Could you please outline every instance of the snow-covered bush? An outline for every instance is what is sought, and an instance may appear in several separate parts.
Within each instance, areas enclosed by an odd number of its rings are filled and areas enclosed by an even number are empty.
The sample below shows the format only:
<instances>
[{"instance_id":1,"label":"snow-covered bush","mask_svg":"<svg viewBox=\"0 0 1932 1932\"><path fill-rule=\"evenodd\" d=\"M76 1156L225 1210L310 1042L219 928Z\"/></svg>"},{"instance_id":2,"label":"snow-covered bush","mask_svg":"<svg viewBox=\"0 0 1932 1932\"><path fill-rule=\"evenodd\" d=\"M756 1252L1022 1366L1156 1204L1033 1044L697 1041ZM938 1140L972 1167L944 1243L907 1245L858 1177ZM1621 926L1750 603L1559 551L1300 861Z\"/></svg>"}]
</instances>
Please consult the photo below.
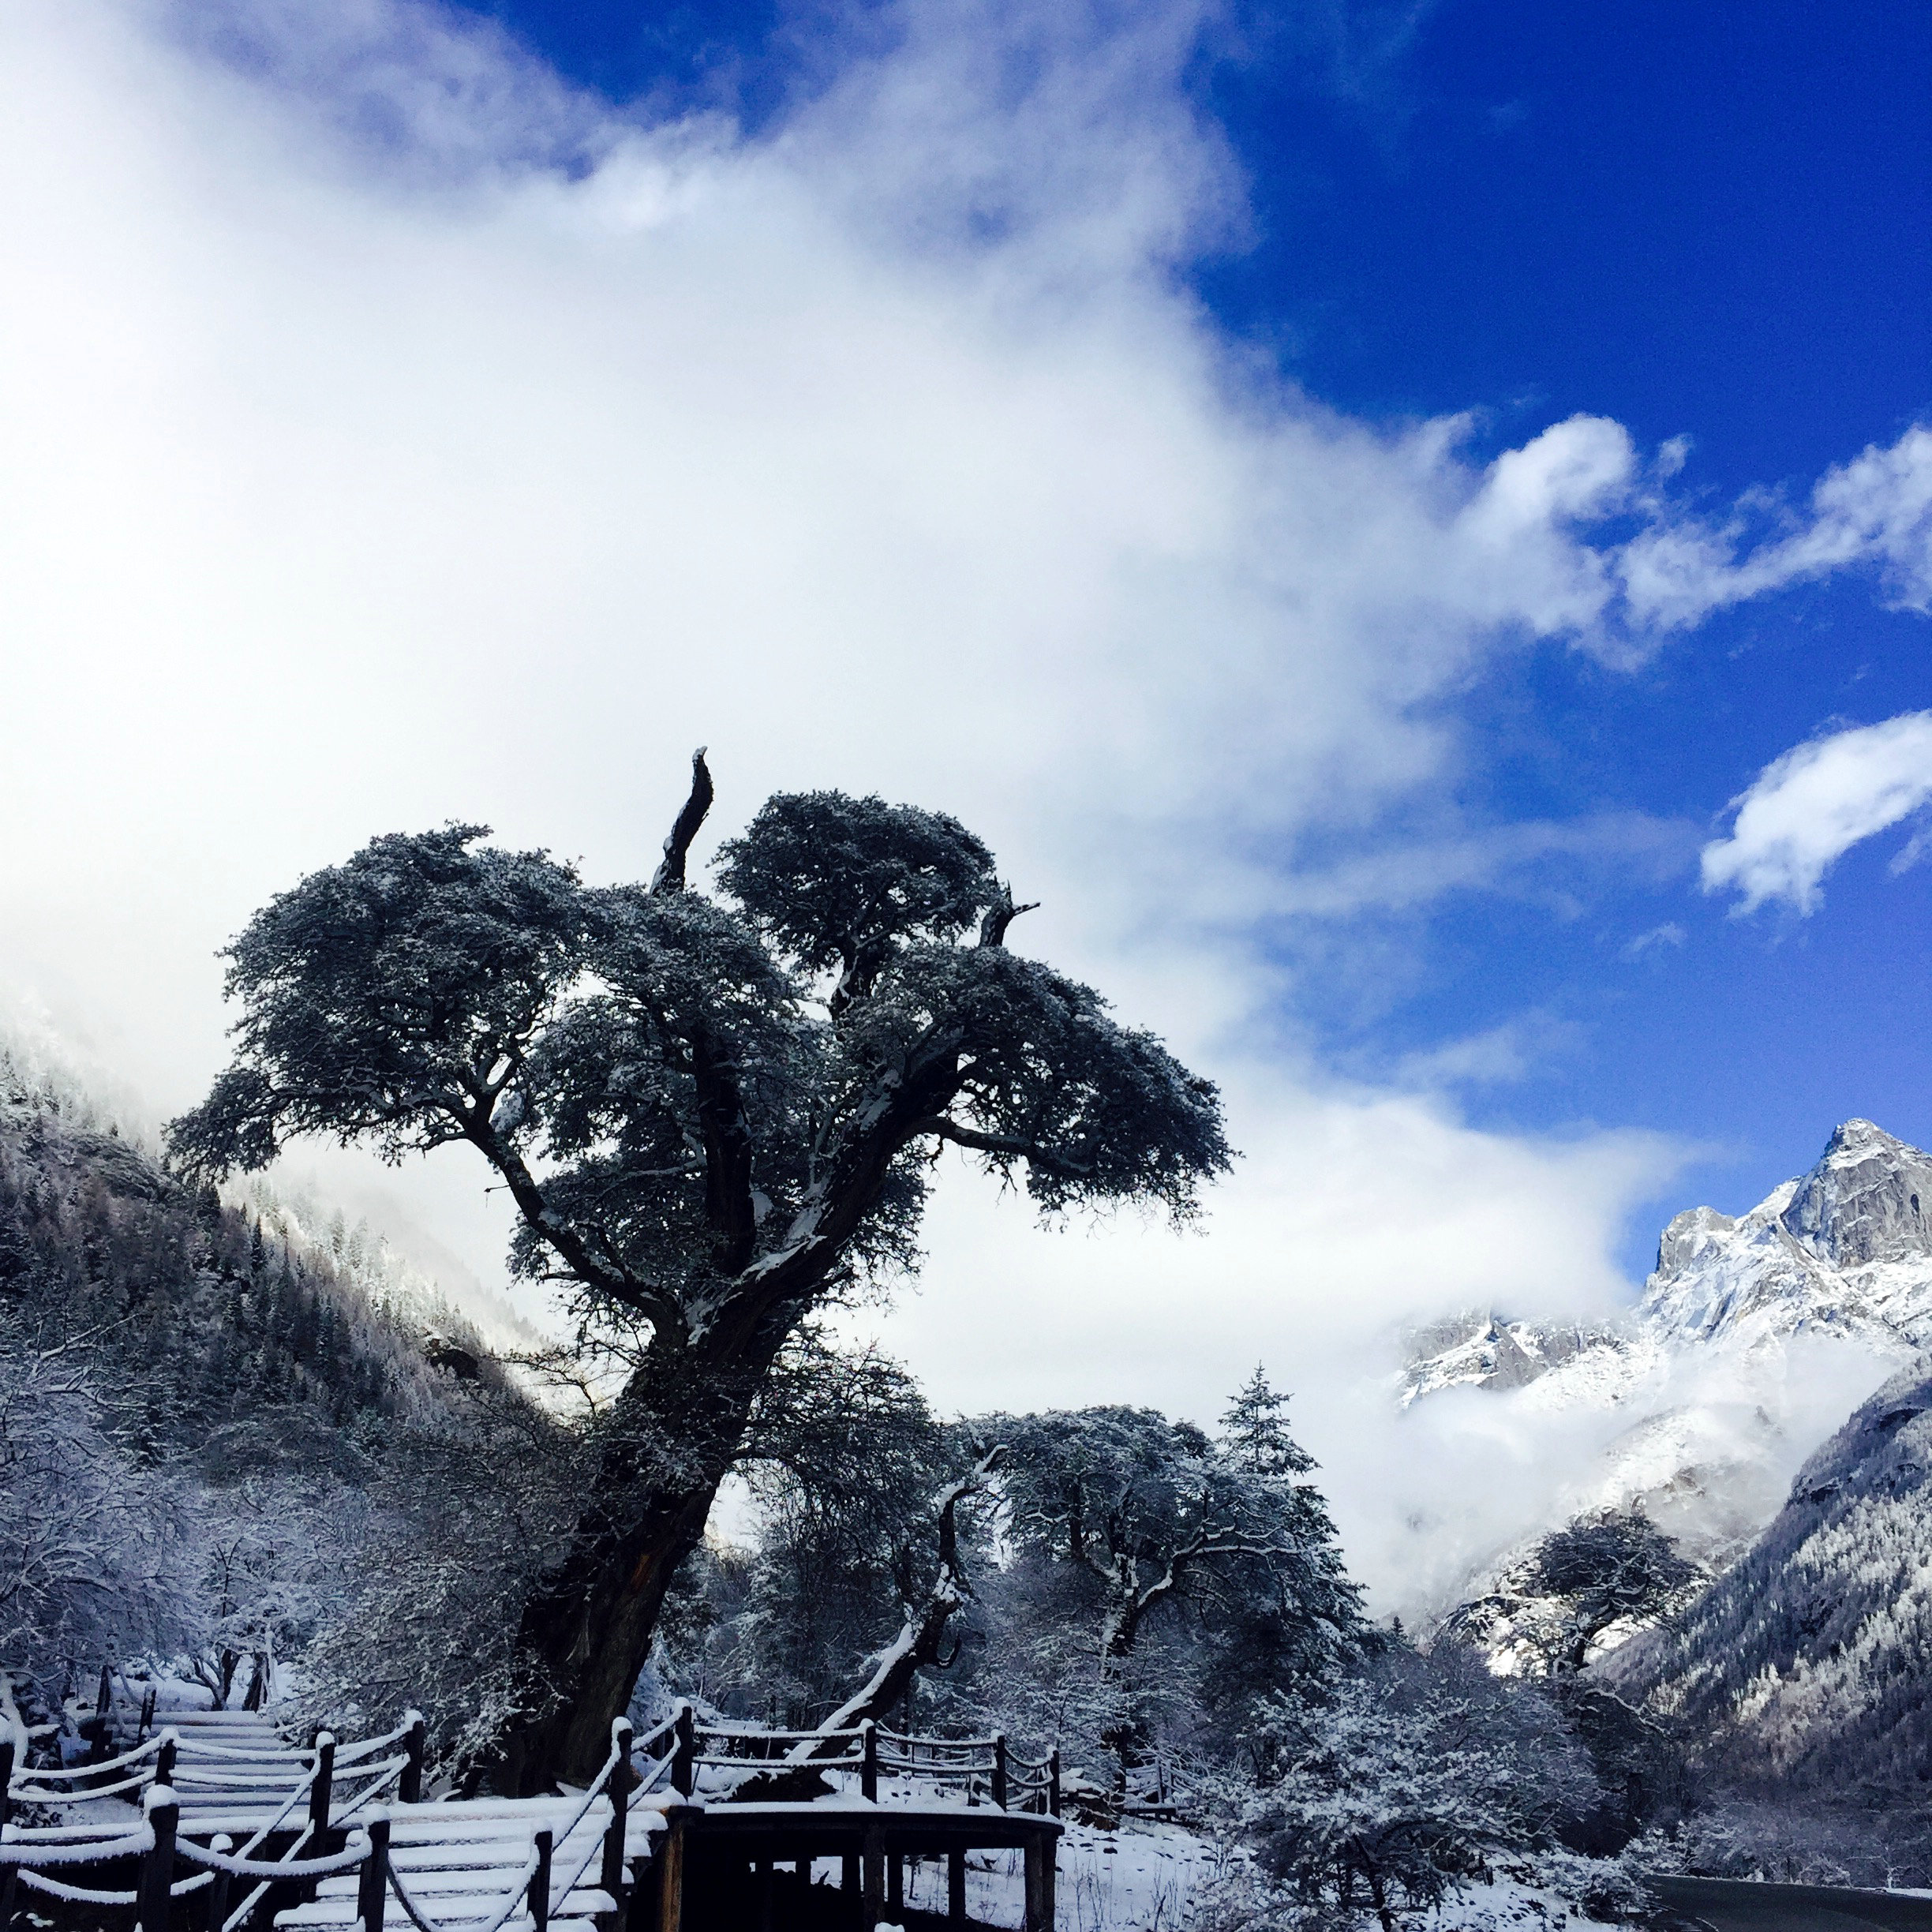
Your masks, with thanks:
<instances>
[{"instance_id":1,"label":"snow-covered bush","mask_svg":"<svg viewBox=\"0 0 1932 1932\"><path fill-rule=\"evenodd\" d=\"M1700 1808L1668 1829L1649 1832L1632 1848L1631 1855L1649 1869L1702 1876L1883 1888L1932 1885L1932 1819L1922 1807L1889 1804L1883 1792L1845 1794L1829 1801L1797 1798L1788 1793L1756 1799L1732 1795L1709 1796Z\"/></svg>"},{"instance_id":2,"label":"snow-covered bush","mask_svg":"<svg viewBox=\"0 0 1932 1932\"><path fill-rule=\"evenodd\" d=\"M1326 1692L1264 1699L1257 1706L1249 1737L1267 1773L1263 1789L1248 1801L1242 1819L1259 1873L1281 1896L1273 1908L1372 1913L1387 1931L1438 1905L1462 1881L1488 1878L1498 1858L1553 1848L1558 1825L1591 1807L1599 1795L1586 1757L1564 1729L1553 1706L1535 1693L1496 1681L1471 1661L1454 1655L1428 1659L1397 1650Z\"/></svg>"},{"instance_id":3,"label":"snow-covered bush","mask_svg":"<svg viewBox=\"0 0 1932 1932\"><path fill-rule=\"evenodd\" d=\"M1644 1860L1628 1850L1613 1858L1586 1857L1558 1846L1545 1848L1522 1865L1503 1860L1503 1870L1566 1900L1586 1920L1619 1924L1640 1920L1655 1908L1656 1899L1644 1880Z\"/></svg>"},{"instance_id":4,"label":"snow-covered bush","mask_svg":"<svg viewBox=\"0 0 1932 1932\"><path fill-rule=\"evenodd\" d=\"M297 1653L341 1607L343 1580L367 1530L369 1513L363 1491L328 1472L304 1473L255 1470L235 1484L202 1491L198 1500L198 1559L204 1627L200 1644L186 1659L188 1674L207 1689L217 1707L265 1702L275 1695L275 1661Z\"/></svg>"},{"instance_id":5,"label":"snow-covered bush","mask_svg":"<svg viewBox=\"0 0 1932 1932\"><path fill-rule=\"evenodd\" d=\"M567 1498L585 1438L560 1427L511 1390L484 1382L467 1385L440 1414L389 1432L366 1488L366 1512L324 1626L304 1654L300 1720L350 1731L389 1729L410 1706L427 1715L432 1763L450 1776L482 1771L514 1710L529 1707L536 1693L514 1677L513 1657L525 1604L560 1556L567 1525Z\"/></svg>"},{"instance_id":6,"label":"snow-covered bush","mask_svg":"<svg viewBox=\"0 0 1932 1932\"><path fill-rule=\"evenodd\" d=\"M184 1648L199 1641L203 1619L194 1580L197 1526L192 1492L177 1477L137 1462L132 1429L107 1401L85 1342L28 1332L10 1314L0 1311L0 1661L19 1683L51 1698L76 1666L84 1672L101 1660Z\"/></svg>"}]
</instances>

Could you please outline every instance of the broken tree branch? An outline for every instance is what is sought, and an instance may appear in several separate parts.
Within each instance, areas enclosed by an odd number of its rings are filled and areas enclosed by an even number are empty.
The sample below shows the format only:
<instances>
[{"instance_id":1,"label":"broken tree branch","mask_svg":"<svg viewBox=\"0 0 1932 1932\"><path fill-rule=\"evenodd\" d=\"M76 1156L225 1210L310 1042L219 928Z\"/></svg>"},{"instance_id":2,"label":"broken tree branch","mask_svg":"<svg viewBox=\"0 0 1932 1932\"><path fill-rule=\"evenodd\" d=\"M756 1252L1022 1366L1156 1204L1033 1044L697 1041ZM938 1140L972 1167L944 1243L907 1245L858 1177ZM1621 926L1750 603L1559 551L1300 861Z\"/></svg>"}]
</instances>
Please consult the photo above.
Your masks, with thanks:
<instances>
[{"instance_id":1,"label":"broken tree branch","mask_svg":"<svg viewBox=\"0 0 1932 1932\"><path fill-rule=\"evenodd\" d=\"M715 791L706 760L706 747L701 747L693 754L691 790L663 847L664 858L653 876L650 889L653 894L682 890L685 885L687 852L713 803Z\"/></svg>"}]
</instances>

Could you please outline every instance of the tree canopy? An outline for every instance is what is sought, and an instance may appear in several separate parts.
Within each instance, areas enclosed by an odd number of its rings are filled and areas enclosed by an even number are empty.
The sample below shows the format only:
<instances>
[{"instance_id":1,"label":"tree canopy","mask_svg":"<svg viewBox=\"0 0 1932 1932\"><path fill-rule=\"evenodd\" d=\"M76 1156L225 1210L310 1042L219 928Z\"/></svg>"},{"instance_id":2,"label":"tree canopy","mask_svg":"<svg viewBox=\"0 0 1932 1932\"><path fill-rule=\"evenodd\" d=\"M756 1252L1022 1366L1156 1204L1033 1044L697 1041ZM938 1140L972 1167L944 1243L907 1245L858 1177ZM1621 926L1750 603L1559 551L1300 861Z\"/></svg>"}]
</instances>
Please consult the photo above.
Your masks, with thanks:
<instances>
[{"instance_id":1,"label":"tree canopy","mask_svg":"<svg viewBox=\"0 0 1932 1932\"><path fill-rule=\"evenodd\" d=\"M1195 1211L1200 1182L1228 1165L1218 1096L1146 1032L1119 1024L1095 992L1004 946L1015 908L984 845L946 815L821 792L773 798L721 852L715 898L684 887L683 858L652 887L593 887L548 853L497 849L477 826L384 837L271 900L228 949L227 993L242 1005L233 1065L170 1133L177 1159L204 1174L260 1166L303 1133L367 1143L390 1160L461 1140L479 1150L507 1181L522 1217L515 1260L522 1274L563 1279L599 1312L639 1318L679 1339L713 1320L728 1293L766 1303L843 1278L909 1264L934 1148L953 1144L1052 1212L1124 1198L1155 1201L1183 1219Z\"/></svg>"}]
</instances>

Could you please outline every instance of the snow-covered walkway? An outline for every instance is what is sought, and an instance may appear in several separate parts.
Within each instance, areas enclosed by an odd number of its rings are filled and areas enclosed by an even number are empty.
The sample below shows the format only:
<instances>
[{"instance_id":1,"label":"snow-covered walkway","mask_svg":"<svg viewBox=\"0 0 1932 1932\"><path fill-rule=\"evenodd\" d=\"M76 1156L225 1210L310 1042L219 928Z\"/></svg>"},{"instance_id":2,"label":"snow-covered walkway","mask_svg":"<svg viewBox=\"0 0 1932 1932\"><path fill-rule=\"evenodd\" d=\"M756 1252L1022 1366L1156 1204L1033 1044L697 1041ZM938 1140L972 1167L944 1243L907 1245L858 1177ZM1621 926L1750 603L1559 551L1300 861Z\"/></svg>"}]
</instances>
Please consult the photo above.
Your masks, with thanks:
<instances>
[{"instance_id":1,"label":"snow-covered walkway","mask_svg":"<svg viewBox=\"0 0 1932 1932\"><path fill-rule=\"evenodd\" d=\"M439 1932L534 1932L534 1893L540 1833L549 1837L545 1919L552 1932L598 1932L615 1924L620 1902L601 1883L614 1808L603 1792L556 1797L392 1803L421 1759L420 1728L348 1744L290 1745L261 1713L168 1705L116 1708L114 1731L126 1747L104 1766L15 1771L7 1783L11 1805L58 1817L55 1825L6 1824L4 1846L29 1885L42 1863L71 1874L94 1843L124 1859L153 1851L157 1808L174 1801L176 1855L199 1875L171 1885L176 1895L211 1881L234 1895L219 1915L225 1932L251 1918L267 1867L298 1881L312 1859L325 1866L309 1901L277 1911L275 1923L291 1928L354 1926L362 1919L361 1869L320 1848L343 1840L368 1852L363 1833L387 1834L387 1919ZM641 1807L626 1818L623 1863L631 1875L647 1862L662 1814Z\"/></svg>"}]
</instances>

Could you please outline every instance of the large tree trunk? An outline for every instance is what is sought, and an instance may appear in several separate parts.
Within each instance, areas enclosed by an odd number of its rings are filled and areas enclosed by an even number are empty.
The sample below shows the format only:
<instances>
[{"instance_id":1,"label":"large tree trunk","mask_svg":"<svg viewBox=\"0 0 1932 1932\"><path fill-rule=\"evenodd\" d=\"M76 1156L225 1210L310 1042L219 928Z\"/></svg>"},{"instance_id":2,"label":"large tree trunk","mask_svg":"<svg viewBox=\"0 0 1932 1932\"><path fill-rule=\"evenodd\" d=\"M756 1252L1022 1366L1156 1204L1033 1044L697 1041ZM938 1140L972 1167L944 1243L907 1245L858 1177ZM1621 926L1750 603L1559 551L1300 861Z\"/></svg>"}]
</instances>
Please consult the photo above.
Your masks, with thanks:
<instances>
[{"instance_id":1,"label":"large tree trunk","mask_svg":"<svg viewBox=\"0 0 1932 1932\"><path fill-rule=\"evenodd\" d=\"M504 1781L511 1792L529 1795L560 1780L582 1784L594 1777L609 1752L612 1721L625 1711L645 1664L663 1601L679 1567L698 1545L717 1490L741 1447L749 1413L774 1344L723 1368L698 1350L652 1350L624 1391L605 1426L600 1457L564 1558L525 1604L518 1637L517 1666L525 1713L504 1742Z\"/></svg>"}]
</instances>

